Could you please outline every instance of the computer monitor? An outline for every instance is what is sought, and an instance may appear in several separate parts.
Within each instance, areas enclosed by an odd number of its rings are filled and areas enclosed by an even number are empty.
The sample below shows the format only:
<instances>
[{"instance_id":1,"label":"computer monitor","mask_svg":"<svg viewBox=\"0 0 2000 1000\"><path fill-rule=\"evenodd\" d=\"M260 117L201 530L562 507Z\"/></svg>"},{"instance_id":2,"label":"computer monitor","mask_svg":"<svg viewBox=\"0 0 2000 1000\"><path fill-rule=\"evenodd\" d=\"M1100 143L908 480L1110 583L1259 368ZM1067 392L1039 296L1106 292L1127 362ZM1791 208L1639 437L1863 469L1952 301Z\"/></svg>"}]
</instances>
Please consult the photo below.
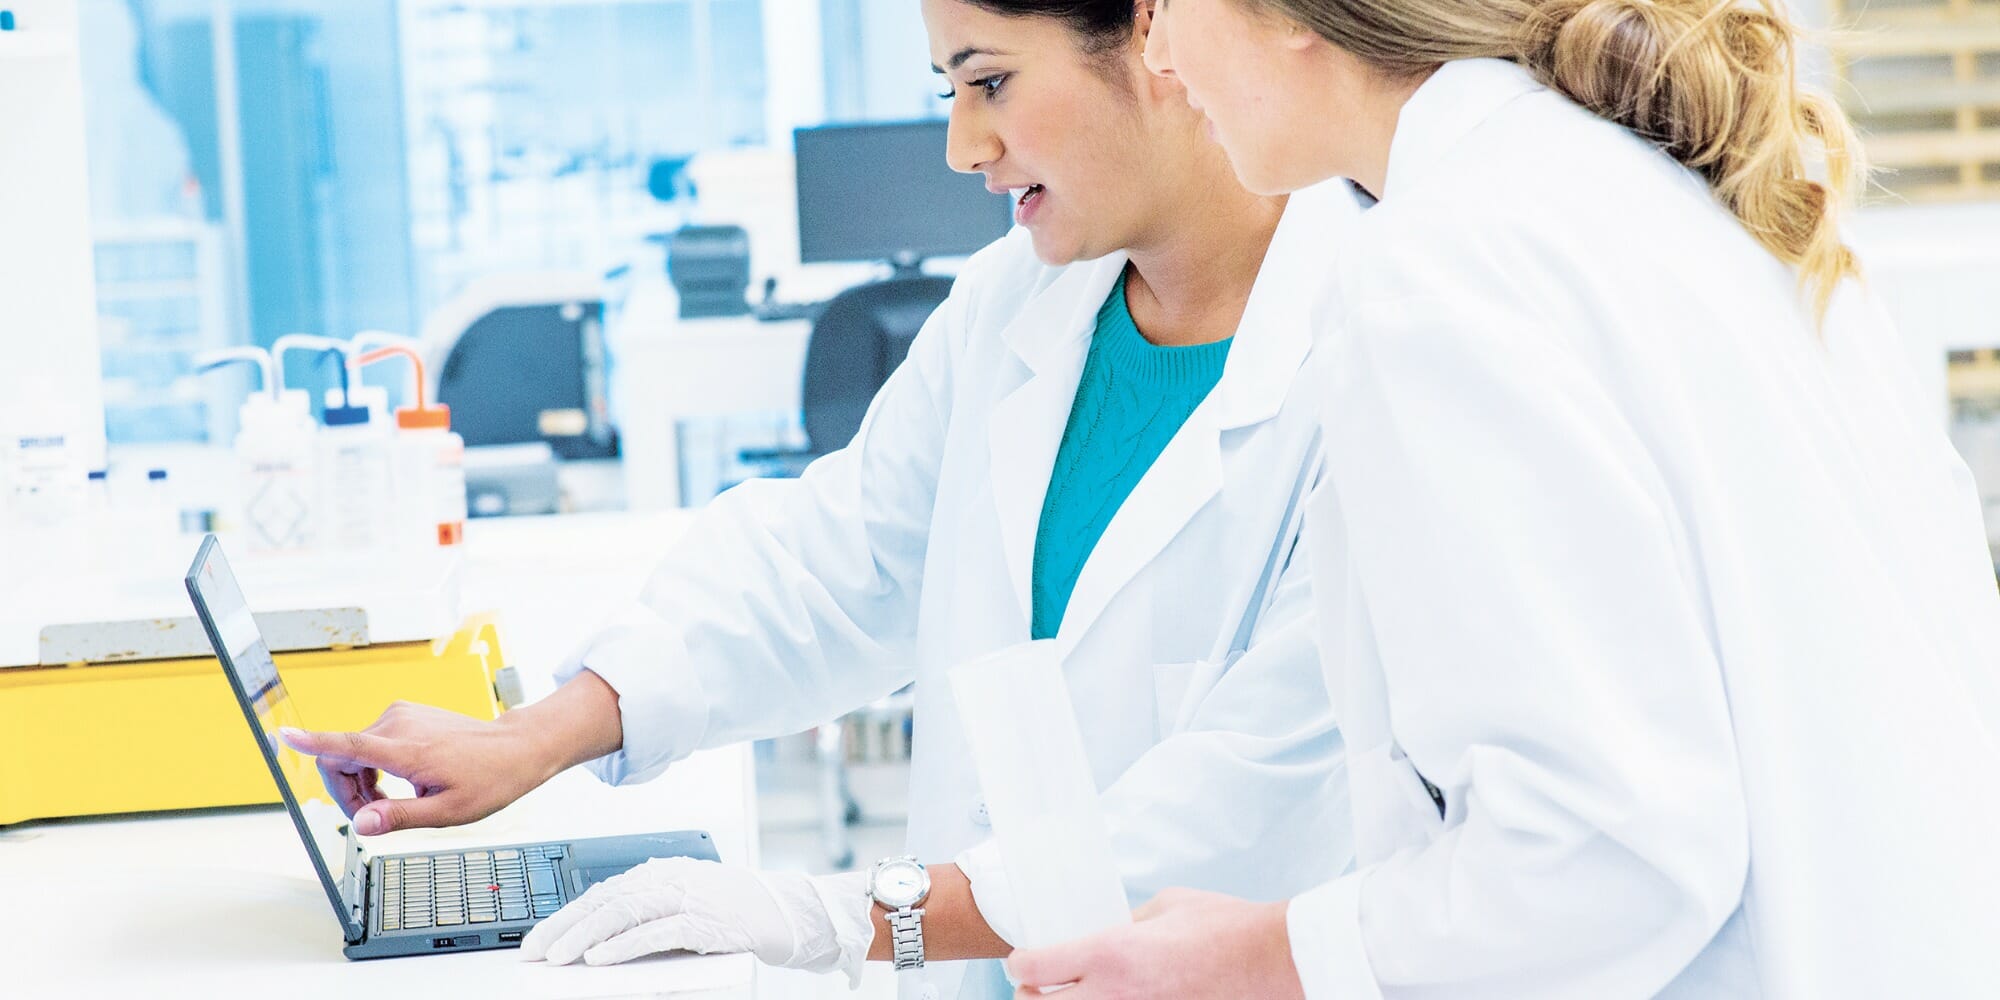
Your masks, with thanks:
<instances>
[{"instance_id":1,"label":"computer monitor","mask_svg":"<svg viewBox=\"0 0 2000 1000\"><path fill-rule=\"evenodd\" d=\"M909 268L924 257L967 255L1003 236L1012 226L1012 199L987 191L982 175L956 173L945 162L947 121L941 119L909 122L831 125L794 131L801 261L805 263L887 260Z\"/></svg>"}]
</instances>

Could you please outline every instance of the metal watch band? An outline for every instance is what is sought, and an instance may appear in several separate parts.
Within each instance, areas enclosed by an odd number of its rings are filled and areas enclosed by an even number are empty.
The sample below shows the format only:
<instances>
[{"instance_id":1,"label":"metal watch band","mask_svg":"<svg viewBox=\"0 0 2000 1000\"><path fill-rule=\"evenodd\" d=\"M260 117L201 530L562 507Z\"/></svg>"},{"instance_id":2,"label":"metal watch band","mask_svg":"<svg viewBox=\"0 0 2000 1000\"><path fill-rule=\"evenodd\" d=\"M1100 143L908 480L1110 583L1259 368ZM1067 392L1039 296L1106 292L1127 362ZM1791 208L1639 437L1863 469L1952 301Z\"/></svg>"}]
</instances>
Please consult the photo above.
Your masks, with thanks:
<instances>
[{"instance_id":1,"label":"metal watch band","mask_svg":"<svg viewBox=\"0 0 2000 1000\"><path fill-rule=\"evenodd\" d=\"M922 923L924 909L907 907L886 913L886 920L892 931L894 969L900 971L923 967L925 963Z\"/></svg>"}]
</instances>

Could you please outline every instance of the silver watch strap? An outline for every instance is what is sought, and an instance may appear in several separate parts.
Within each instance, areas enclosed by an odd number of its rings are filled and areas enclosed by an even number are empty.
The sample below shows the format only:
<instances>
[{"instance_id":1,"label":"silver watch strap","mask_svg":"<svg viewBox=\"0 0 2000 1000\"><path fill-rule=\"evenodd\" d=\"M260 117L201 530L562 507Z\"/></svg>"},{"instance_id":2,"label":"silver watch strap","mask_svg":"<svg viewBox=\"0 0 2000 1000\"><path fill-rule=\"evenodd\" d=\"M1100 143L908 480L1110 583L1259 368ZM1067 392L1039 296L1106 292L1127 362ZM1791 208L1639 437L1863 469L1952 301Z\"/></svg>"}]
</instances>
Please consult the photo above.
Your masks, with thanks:
<instances>
[{"instance_id":1,"label":"silver watch strap","mask_svg":"<svg viewBox=\"0 0 2000 1000\"><path fill-rule=\"evenodd\" d=\"M886 913L886 920L892 932L894 968L899 971L923 967L925 963L922 924L923 908L906 908Z\"/></svg>"}]
</instances>

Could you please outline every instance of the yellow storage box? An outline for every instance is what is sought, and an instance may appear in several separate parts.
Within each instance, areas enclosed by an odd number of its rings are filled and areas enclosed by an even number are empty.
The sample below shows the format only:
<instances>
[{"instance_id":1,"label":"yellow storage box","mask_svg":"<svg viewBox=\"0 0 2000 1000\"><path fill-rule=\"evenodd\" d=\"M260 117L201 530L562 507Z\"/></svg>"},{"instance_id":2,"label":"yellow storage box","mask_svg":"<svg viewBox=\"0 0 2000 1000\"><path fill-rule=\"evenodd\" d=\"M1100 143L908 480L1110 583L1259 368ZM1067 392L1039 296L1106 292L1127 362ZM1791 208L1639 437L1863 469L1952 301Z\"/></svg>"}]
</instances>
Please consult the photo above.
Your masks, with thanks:
<instances>
[{"instance_id":1,"label":"yellow storage box","mask_svg":"<svg viewBox=\"0 0 2000 1000\"><path fill-rule=\"evenodd\" d=\"M0 670L0 827L25 820L277 803L278 793L218 662L212 658ZM396 700L428 704L490 720L500 712L493 676L504 666L493 623L476 618L443 644L403 643L274 655L275 664L305 725L318 729L347 730L365 728Z\"/></svg>"}]
</instances>

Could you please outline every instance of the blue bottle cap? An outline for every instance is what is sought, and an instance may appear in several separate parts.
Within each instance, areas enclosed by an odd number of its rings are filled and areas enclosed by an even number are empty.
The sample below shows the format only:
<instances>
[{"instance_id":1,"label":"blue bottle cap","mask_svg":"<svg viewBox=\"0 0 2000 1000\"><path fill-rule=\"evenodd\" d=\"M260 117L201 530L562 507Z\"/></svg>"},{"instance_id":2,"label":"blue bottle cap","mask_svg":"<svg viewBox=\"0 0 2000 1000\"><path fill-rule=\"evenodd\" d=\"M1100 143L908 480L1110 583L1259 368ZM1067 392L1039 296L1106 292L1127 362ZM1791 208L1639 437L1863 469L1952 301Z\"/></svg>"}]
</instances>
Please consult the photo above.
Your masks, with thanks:
<instances>
[{"instance_id":1,"label":"blue bottle cap","mask_svg":"<svg viewBox=\"0 0 2000 1000\"><path fill-rule=\"evenodd\" d=\"M95 470L90 470L87 474L88 480L92 482L102 482L108 480L108 470L100 469Z\"/></svg>"},{"instance_id":2,"label":"blue bottle cap","mask_svg":"<svg viewBox=\"0 0 2000 1000\"><path fill-rule=\"evenodd\" d=\"M15 16L14 12L10 10L0 10L0 31L14 31L16 27Z\"/></svg>"},{"instance_id":3,"label":"blue bottle cap","mask_svg":"<svg viewBox=\"0 0 2000 1000\"><path fill-rule=\"evenodd\" d=\"M323 416L325 425L330 427L366 424L370 418L369 410L364 406L328 406L324 409Z\"/></svg>"},{"instance_id":4,"label":"blue bottle cap","mask_svg":"<svg viewBox=\"0 0 2000 1000\"><path fill-rule=\"evenodd\" d=\"M164 481L169 477L166 469L148 469L147 478L149 482L153 482Z\"/></svg>"}]
</instances>

